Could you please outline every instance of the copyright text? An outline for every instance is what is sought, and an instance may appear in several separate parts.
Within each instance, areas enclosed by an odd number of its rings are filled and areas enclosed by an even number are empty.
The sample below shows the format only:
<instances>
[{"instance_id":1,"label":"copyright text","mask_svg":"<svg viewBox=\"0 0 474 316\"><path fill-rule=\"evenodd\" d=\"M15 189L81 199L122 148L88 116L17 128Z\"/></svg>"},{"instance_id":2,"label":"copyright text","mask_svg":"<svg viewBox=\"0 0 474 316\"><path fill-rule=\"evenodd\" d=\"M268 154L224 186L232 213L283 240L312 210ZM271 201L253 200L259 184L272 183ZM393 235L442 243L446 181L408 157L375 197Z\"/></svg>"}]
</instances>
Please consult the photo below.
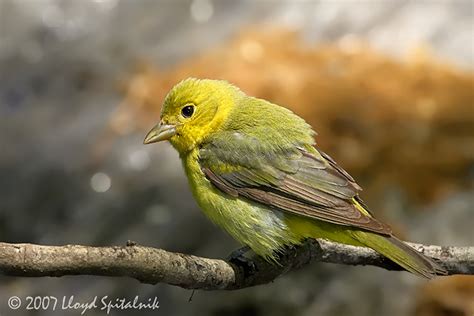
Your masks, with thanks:
<instances>
[{"instance_id":1,"label":"copyright text","mask_svg":"<svg viewBox=\"0 0 474 316\"><path fill-rule=\"evenodd\" d=\"M54 296L26 296L23 299L17 296L12 296L8 298L7 303L8 307L12 310L17 310L21 309L33 311L62 311L66 310L77 311L81 315L85 315L89 311L93 310L98 311L102 311L108 315L113 310L119 311L122 310L145 310L143 309L153 310L160 309L159 301L157 297L153 297L142 299L138 295L131 299L129 298L111 298L107 295L103 296L95 296L89 299L78 300L74 295L58 297Z\"/></svg>"}]
</instances>

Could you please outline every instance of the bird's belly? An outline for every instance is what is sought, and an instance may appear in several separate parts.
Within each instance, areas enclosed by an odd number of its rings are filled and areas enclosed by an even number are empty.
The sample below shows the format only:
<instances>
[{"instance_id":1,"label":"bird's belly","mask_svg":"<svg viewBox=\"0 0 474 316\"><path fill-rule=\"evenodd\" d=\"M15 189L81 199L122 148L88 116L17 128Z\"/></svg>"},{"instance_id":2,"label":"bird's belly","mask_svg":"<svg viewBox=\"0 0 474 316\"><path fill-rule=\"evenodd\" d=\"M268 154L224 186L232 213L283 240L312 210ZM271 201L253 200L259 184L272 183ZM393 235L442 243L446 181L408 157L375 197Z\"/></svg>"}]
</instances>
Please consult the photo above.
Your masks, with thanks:
<instances>
[{"instance_id":1,"label":"bird's belly","mask_svg":"<svg viewBox=\"0 0 474 316\"><path fill-rule=\"evenodd\" d=\"M262 205L240 198L236 198L222 192L217 189L208 181L199 168L199 172L190 172L186 170L193 194L199 205L203 211L213 222L227 231L233 238L242 243L249 246L255 253L268 259L275 259L274 251L278 250L286 245L300 243L300 238L292 233L287 224L287 219L285 215L280 212L272 210ZM188 170L188 165L184 167Z\"/></svg>"},{"instance_id":2,"label":"bird's belly","mask_svg":"<svg viewBox=\"0 0 474 316\"><path fill-rule=\"evenodd\" d=\"M284 215L251 202L237 198L227 197L222 193L210 192L201 192L196 195L199 204L206 215L216 224L224 229L235 239L243 244L247 245L259 255L269 258L274 256L273 252L289 244L297 243L286 223Z\"/></svg>"}]
</instances>

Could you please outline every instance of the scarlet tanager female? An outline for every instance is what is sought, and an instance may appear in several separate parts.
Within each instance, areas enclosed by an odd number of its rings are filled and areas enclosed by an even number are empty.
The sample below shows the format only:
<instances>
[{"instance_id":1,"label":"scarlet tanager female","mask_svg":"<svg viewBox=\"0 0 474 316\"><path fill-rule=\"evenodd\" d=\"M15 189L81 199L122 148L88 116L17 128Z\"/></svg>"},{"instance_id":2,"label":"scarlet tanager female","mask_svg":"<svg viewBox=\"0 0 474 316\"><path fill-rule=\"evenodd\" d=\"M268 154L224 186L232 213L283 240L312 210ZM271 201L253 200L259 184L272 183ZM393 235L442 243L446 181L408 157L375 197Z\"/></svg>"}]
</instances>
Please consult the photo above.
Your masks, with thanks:
<instances>
[{"instance_id":1,"label":"scarlet tanager female","mask_svg":"<svg viewBox=\"0 0 474 316\"><path fill-rule=\"evenodd\" d=\"M162 108L160 122L146 135L145 144L168 140L179 153L194 196L204 213L215 223L223 228L238 241L248 246L257 254L270 261L277 261L279 252L286 246L299 244L306 238L321 238L350 245L370 247L412 273L428 278L445 273L444 269L394 236L389 226L376 219L371 215L359 196L361 189L354 179L329 156L315 147L314 131L304 120L287 109L264 100L248 96L236 87L225 81L189 78L176 85L167 95Z\"/></svg>"}]
</instances>

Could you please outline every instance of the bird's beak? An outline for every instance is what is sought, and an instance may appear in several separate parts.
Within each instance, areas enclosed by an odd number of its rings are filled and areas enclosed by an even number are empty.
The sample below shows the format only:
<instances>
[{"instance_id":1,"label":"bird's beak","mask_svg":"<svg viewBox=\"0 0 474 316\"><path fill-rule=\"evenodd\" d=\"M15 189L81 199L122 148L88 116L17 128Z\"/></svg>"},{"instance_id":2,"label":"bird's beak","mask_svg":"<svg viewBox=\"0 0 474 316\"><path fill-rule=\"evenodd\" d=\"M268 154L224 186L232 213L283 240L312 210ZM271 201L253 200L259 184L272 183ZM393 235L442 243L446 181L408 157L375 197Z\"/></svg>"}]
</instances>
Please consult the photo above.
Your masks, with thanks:
<instances>
[{"instance_id":1,"label":"bird's beak","mask_svg":"<svg viewBox=\"0 0 474 316\"><path fill-rule=\"evenodd\" d=\"M167 125L159 123L149 131L146 136L143 142L145 144L149 144L169 139L176 134L176 126L174 125Z\"/></svg>"}]
</instances>

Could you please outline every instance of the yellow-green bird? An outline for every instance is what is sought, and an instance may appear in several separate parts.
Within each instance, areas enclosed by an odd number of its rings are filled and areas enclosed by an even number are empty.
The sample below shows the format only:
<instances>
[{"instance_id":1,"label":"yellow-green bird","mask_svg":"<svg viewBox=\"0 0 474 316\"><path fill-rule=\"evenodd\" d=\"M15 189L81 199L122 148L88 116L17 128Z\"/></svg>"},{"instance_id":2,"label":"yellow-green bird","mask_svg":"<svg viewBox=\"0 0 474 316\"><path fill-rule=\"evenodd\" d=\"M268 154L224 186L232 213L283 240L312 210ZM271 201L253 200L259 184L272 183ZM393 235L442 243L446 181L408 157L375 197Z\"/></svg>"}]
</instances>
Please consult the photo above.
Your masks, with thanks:
<instances>
[{"instance_id":1,"label":"yellow-green bird","mask_svg":"<svg viewBox=\"0 0 474 316\"><path fill-rule=\"evenodd\" d=\"M146 135L145 144L168 140L179 153L194 196L202 210L214 223L223 228L238 241L248 246L257 254L270 261L277 261L279 252L286 246L299 244L306 238L321 238L345 244L370 247L412 273L429 278L446 272L439 265L393 236L390 227L376 219L371 215L359 196L361 189L354 179L329 156L315 147L315 133L305 121L287 109L264 100L249 96L227 81L189 78L174 86L165 98L159 123Z\"/></svg>"}]
</instances>

